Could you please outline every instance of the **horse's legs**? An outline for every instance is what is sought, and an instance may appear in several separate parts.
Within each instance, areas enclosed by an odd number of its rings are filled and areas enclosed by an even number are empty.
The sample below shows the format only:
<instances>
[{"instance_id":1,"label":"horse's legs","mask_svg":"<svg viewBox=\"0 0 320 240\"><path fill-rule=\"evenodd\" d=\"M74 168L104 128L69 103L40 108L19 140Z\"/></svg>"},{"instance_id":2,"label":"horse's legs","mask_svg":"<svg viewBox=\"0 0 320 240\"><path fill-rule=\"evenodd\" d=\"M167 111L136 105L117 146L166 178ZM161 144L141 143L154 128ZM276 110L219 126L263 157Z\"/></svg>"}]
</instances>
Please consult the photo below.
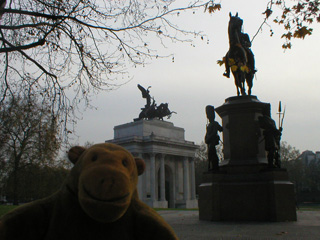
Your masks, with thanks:
<instances>
[{"instance_id":1,"label":"horse's legs","mask_svg":"<svg viewBox=\"0 0 320 240\"><path fill-rule=\"evenodd\" d=\"M251 95L251 90L253 86L253 75L254 74L250 73L246 75L246 81L248 88L248 95Z\"/></svg>"},{"instance_id":2,"label":"horse's legs","mask_svg":"<svg viewBox=\"0 0 320 240\"><path fill-rule=\"evenodd\" d=\"M249 86L248 89L248 95L251 95L251 90L252 86Z\"/></svg>"},{"instance_id":3,"label":"horse's legs","mask_svg":"<svg viewBox=\"0 0 320 240\"><path fill-rule=\"evenodd\" d=\"M240 71L242 70L239 70L238 75L238 85L240 89L241 93L241 95L246 95L245 89L245 85L244 83L245 79L244 78L244 74Z\"/></svg>"},{"instance_id":4,"label":"horse's legs","mask_svg":"<svg viewBox=\"0 0 320 240\"><path fill-rule=\"evenodd\" d=\"M241 91L242 95L246 95L245 85L244 81L241 81Z\"/></svg>"},{"instance_id":5,"label":"horse's legs","mask_svg":"<svg viewBox=\"0 0 320 240\"><path fill-rule=\"evenodd\" d=\"M235 84L237 92L237 96L240 96L239 86L240 88L238 78L238 74L233 72L234 80L235 80Z\"/></svg>"},{"instance_id":6,"label":"horse's legs","mask_svg":"<svg viewBox=\"0 0 320 240\"><path fill-rule=\"evenodd\" d=\"M246 82L246 83L248 87L248 95L251 95L252 81L250 81L250 77L246 76L246 80L245 78Z\"/></svg>"}]
</instances>

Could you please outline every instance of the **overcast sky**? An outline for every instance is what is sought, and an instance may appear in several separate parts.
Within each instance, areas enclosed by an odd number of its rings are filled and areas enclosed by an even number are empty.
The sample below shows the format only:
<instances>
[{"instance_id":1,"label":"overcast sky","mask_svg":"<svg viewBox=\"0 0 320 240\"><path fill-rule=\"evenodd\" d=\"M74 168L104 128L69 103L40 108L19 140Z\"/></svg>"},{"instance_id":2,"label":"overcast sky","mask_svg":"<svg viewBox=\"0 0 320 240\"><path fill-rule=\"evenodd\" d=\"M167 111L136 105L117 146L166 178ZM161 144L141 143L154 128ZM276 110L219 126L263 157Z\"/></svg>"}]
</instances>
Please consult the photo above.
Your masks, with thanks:
<instances>
[{"instance_id":1,"label":"overcast sky","mask_svg":"<svg viewBox=\"0 0 320 240\"><path fill-rule=\"evenodd\" d=\"M139 114L146 101L142 96L136 84L140 84L145 87L152 86L150 93L155 99L158 105L168 101L170 110L178 112L167 121L173 122L174 126L185 128L185 139L199 144L204 140L206 120L205 105L212 105L217 107L223 104L226 98L237 95L233 77L229 79L223 77L224 68L215 63L229 51L227 29L229 18L229 12L236 13L244 20L243 29L252 38L263 21L263 14L267 1L243 0L244 1L230 0L221 2L222 10L211 15L200 11L195 14L181 14L177 20L184 27L191 30L203 31L209 37L209 45L206 40L196 40L194 48L189 44L168 44L168 51L174 54L174 64L170 58L153 60L151 64L141 67L129 69L132 80L115 91L101 93L93 98L92 104L96 106L98 110L87 110L76 124L75 129L78 137L74 136L72 142L76 144L83 144L87 141L97 143L112 139L114 126L132 122ZM265 26L252 43L252 50L255 56L257 71L252 92L262 102L271 103L272 116L278 124L278 102L282 100L282 107L286 106L286 113L284 121L282 140L287 142L301 151L307 150L320 151L320 116L319 105L320 101L319 64L320 49L319 45L320 35L320 24L313 26L314 30L313 35L303 40L293 40L291 50L285 51L281 48L283 41L281 37L283 30L273 25L274 36L270 37L269 27ZM216 120L222 122L217 114Z\"/></svg>"}]
</instances>

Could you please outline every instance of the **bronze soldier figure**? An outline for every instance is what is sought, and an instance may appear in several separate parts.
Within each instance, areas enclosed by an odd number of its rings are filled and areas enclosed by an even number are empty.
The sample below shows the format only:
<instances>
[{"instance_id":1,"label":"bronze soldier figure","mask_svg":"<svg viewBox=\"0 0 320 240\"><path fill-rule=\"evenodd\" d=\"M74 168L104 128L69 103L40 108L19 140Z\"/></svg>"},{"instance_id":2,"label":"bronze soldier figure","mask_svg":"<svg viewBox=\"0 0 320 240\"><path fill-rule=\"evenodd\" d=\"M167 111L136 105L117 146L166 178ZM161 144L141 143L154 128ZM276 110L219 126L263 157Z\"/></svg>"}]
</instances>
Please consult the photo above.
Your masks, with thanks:
<instances>
[{"instance_id":1,"label":"bronze soldier figure","mask_svg":"<svg viewBox=\"0 0 320 240\"><path fill-rule=\"evenodd\" d=\"M270 111L270 107L264 110L262 114L264 115L259 117L259 122L260 126L263 130L263 133L265 141L265 149L268 153L267 155L269 168L275 168L273 167L281 168L280 153L279 154L280 148L280 143L282 132L282 128L281 126L278 130L275 123L275 122L271 117Z\"/></svg>"},{"instance_id":2,"label":"bronze soldier figure","mask_svg":"<svg viewBox=\"0 0 320 240\"><path fill-rule=\"evenodd\" d=\"M208 148L208 162L209 162L208 166L208 170L211 171L218 171L219 169L219 159L217 155L216 149L216 145L220 144L219 143L220 138L217 131L222 132L223 130L222 126L216 121L215 120L215 111L213 106L208 105L207 107L206 105L206 114L209 121L209 123L206 128L205 143L207 144Z\"/></svg>"}]
</instances>

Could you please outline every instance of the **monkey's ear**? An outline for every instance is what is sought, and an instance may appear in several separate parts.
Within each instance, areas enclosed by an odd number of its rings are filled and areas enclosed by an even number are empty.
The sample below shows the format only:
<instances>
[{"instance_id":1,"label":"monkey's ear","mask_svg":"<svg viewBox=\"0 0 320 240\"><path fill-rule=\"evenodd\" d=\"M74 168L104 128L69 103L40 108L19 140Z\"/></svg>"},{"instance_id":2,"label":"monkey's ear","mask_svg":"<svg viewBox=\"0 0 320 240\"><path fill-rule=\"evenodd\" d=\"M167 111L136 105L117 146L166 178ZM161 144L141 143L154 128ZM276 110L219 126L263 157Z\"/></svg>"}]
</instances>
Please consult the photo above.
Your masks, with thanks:
<instances>
[{"instance_id":1,"label":"monkey's ear","mask_svg":"<svg viewBox=\"0 0 320 240\"><path fill-rule=\"evenodd\" d=\"M138 175L141 175L145 170L146 166L144 160L140 158L136 157L135 156L135 160L138 172Z\"/></svg>"},{"instance_id":2,"label":"monkey's ear","mask_svg":"<svg viewBox=\"0 0 320 240\"><path fill-rule=\"evenodd\" d=\"M68 157L70 161L74 164L78 161L79 158L86 149L87 148L85 148L81 146L74 146L76 147L72 147L68 152Z\"/></svg>"}]
</instances>

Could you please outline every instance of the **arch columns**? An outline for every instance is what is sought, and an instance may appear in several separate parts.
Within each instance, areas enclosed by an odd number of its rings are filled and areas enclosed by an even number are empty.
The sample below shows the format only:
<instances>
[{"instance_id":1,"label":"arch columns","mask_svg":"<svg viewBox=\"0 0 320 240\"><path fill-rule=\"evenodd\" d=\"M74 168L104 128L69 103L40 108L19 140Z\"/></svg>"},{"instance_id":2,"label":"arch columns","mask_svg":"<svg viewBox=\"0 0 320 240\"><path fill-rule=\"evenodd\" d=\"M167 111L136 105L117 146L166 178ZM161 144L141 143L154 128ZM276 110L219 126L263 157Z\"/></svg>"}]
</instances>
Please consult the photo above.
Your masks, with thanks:
<instances>
[{"instance_id":1,"label":"arch columns","mask_svg":"<svg viewBox=\"0 0 320 240\"><path fill-rule=\"evenodd\" d=\"M160 187L160 195L158 198L159 200L155 202L154 207L163 208L168 208L168 202L166 199L165 192L166 194L165 183L165 154L159 154L160 159L159 176L160 179L159 180L160 182L158 183ZM159 186L155 186L156 189Z\"/></svg>"},{"instance_id":2,"label":"arch columns","mask_svg":"<svg viewBox=\"0 0 320 240\"><path fill-rule=\"evenodd\" d=\"M189 158L185 157L183 159L183 192L184 199L186 202L189 198L189 168L188 159Z\"/></svg>"},{"instance_id":3,"label":"arch columns","mask_svg":"<svg viewBox=\"0 0 320 240\"><path fill-rule=\"evenodd\" d=\"M194 162L194 158L191 158L189 162L189 160L186 156L183 161L184 177L184 199L186 203L186 208L197 208L198 206L198 201L196 200L195 189L195 173ZM189 178L190 176L190 180L189 182ZM189 170L190 167L190 172Z\"/></svg>"},{"instance_id":4,"label":"arch columns","mask_svg":"<svg viewBox=\"0 0 320 240\"><path fill-rule=\"evenodd\" d=\"M153 204L156 200L156 196L155 187L156 179L155 162L155 153L151 153L150 156L150 195L152 203Z\"/></svg>"},{"instance_id":5,"label":"arch columns","mask_svg":"<svg viewBox=\"0 0 320 240\"><path fill-rule=\"evenodd\" d=\"M196 194L195 179L195 169L194 158L191 158L190 164L191 172L191 200L195 200L196 198Z\"/></svg>"},{"instance_id":6,"label":"arch columns","mask_svg":"<svg viewBox=\"0 0 320 240\"><path fill-rule=\"evenodd\" d=\"M164 154L161 154L160 159L160 201L164 201L166 200L165 197L165 167L164 158L165 158Z\"/></svg>"},{"instance_id":7,"label":"arch columns","mask_svg":"<svg viewBox=\"0 0 320 240\"><path fill-rule=\"evenodd\" d=\"M150 202L151 200L150 206L158 208L168 208L168 201L166 201L165 196L165 154L149 153L150 159ZM159 183L158 184L157 185L157 175L156 162L159 161L156 157L156 155L160 157L160 160ZM160 196L157 197L156 193L158 189L158 185L160 185Z\"/></svg>"}]
</instances>

